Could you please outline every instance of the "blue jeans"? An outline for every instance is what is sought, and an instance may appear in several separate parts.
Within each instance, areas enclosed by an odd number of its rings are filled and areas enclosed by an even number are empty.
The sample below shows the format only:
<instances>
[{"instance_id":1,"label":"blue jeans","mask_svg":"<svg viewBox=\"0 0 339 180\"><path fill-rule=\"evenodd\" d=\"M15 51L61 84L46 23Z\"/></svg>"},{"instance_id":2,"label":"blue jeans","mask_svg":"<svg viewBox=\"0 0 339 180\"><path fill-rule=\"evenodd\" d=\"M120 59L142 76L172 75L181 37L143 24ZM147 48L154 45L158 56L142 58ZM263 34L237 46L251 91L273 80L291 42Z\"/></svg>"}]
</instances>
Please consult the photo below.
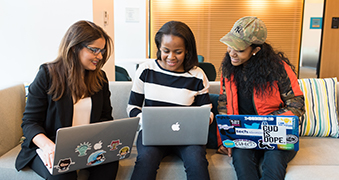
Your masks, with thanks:
<instances>
[{"instance_id":1,"label":"blue jeans","mask_svg":"<svg viewBox=\"0 0 339 180\"><path fill-rule=\"evenodd\" d=\"M205 146L194 145L182 146L144 146L142 143L142 133L140 130L137 140L137 148L138 154L135 166L132 175L131 180L155 180L156 176L161 160L166 156L170 154L174 154L178 156L182 159L186 172L187 180L209 180L208 163L206 157L206 153Z\"/></svg>"},{"instance_id":2,"label":"blue jeans","mask_svg":"<svg viewBox=\"0 0 339 180\"><path fill-rule=\"evenodd\" d=\"M238 178L238 180L273 180L271 179L278 180L284 180L285 175L288 162L293 159L297 152L295 151L273 150L260 150L244 149L240 149L234 148L232 151L233 160L233 164ZM260 162L262 161L261 165L262 173L259 172L260 166Z\"/></svg>"}]
</instances>

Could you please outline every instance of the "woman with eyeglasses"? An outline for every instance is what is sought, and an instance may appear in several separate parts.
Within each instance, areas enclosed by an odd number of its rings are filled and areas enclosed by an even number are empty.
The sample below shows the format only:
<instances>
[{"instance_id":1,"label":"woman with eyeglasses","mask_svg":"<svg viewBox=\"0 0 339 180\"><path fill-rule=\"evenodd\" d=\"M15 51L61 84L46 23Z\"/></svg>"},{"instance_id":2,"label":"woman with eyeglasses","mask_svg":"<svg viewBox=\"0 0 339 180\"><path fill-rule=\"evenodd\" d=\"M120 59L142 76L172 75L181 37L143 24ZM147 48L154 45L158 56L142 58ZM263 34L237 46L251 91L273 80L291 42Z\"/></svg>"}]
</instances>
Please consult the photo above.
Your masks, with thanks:
<instances>
[{"instance_id":1,"label":"woman with eyeglasses","mask_svg":"<svg viewBox=\"0 0 339 180\"><path fill-rule=\"evenodd\" d=\"M112 108L110 102L110 92L108 86L108 80L104 71L101 69L108 59L111 53L112 47L112 39L104 32L102 28L91 22L87 21L78 21L71 26L64 36L61 42L57 58L52 62L46 63L40 66L39 71L30 86L22 124L23 132L25 138L22 144L22 148L16 160L16 169L20 170L27 166L34 170L37 174L46 179L77 179L77 171L68 172L58 175L52 176L45 166L51 167L54 159L55 142L56 132L59 128L112 120ZM114 162L96 166L89 166L89 179L115 179L118 168L118 162ZM37 147L43 151L44 157L42 161L36 152Z\"/></svg>"}]
</instances>

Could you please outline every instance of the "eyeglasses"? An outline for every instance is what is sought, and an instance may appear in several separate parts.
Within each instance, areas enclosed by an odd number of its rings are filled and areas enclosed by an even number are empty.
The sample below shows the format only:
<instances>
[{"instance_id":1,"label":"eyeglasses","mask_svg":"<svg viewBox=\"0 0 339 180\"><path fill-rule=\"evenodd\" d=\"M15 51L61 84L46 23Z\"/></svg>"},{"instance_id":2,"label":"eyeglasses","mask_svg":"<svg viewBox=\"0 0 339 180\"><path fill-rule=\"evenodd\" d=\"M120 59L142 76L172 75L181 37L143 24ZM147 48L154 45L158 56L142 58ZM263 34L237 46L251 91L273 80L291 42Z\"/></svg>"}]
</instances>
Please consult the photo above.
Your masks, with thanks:
<instances>
[{"instance_id":1,"label":"eyeglasses","mask_svg":"<svg viewBox=\"0 0 339 180\"><path fill-rule=\"evenodd\" d=\"M90 47L86 45L82 45L91 51L94 55L97 55L101 52L102 55L104 55L106 51L106 49L94 48Z\"/></svg>"}]
</instances>

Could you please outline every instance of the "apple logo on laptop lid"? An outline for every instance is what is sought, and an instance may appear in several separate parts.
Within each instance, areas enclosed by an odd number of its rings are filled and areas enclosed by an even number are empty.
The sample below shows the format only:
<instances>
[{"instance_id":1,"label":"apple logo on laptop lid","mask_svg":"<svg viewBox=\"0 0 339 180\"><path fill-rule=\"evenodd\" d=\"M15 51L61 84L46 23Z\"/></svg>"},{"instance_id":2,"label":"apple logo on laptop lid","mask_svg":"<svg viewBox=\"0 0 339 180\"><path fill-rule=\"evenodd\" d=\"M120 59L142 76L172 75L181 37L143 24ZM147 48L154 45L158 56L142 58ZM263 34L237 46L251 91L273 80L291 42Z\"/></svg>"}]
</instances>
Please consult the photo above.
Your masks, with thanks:
<instances>
[{"instance_id":1,"label":"apple logo on laptop lid","mask_svg":"<svg viewBox=\"0 0 339 180\"><path fill-rule=\"evenodd\" d=\"M171 127L173 131L179 131L180 129L180 125L177 121L174 125L173 123Z\"/></svg>"}]
</instances>

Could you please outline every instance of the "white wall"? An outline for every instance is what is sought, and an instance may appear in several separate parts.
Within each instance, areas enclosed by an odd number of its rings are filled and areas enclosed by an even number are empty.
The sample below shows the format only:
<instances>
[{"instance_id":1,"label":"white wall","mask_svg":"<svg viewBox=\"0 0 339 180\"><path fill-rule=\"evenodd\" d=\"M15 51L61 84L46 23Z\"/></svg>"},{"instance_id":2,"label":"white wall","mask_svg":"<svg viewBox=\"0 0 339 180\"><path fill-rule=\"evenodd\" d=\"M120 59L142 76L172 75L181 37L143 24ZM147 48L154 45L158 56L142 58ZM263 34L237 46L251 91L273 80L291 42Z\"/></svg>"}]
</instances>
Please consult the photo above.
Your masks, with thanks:
<instances>
[{"instance_id":1,"label":"white wall","mask_svg":"<svg viewBox=\"0 0 339 180\"><path fill-rule=\"evenodd\" d=\"M317 64L319 55L321 39L321 29L310 29L310 18L313 17L322 17L323 15L323 8L324 0L305 0L305 6L304 13L302 37L301 47L300 66L306 66L313 67L315 68Z\"/></svg>"},{"instance_id":2,"label":"white wall","mask_svg":"<svg viewBox=\"0 0 339 180\"><path fill-rule=\"evenodd\" d=\"M147 56L147 29L147 17L148 13L147 12L148 0L114 0L114 34L115 40L114 44L115 48L115 65L125 68L133 80L136 68L137 62L143 61Z\"/></svg>"},{"instance_id":3,"label":"white wall","mask_svg":"<svg viewBox=\"0 0 339 180\"><path fill-rule=\"evenodd\" d=\"M56 57L60 41L70 25L79 20L89 20L93 21L93 9L92 0L7 0L0 0L0 50L1 55L0 88L1 89L20 83L29 83L34 79L40 64L54 60Z\"/></svg>"},{"instance_id":4,"label":"white wall","mask_svg":"<svg viewBox=\"0 0 339 180\"><path fill-rule=\"evenodd\" d=\"M115 60L117 61L120 59L143 58L146 58L146 14L147 16L146 9L146 4L149 0L114 0L114 29L115 45L114 43L115 49Z\"/></svg>"}]
</instances>

